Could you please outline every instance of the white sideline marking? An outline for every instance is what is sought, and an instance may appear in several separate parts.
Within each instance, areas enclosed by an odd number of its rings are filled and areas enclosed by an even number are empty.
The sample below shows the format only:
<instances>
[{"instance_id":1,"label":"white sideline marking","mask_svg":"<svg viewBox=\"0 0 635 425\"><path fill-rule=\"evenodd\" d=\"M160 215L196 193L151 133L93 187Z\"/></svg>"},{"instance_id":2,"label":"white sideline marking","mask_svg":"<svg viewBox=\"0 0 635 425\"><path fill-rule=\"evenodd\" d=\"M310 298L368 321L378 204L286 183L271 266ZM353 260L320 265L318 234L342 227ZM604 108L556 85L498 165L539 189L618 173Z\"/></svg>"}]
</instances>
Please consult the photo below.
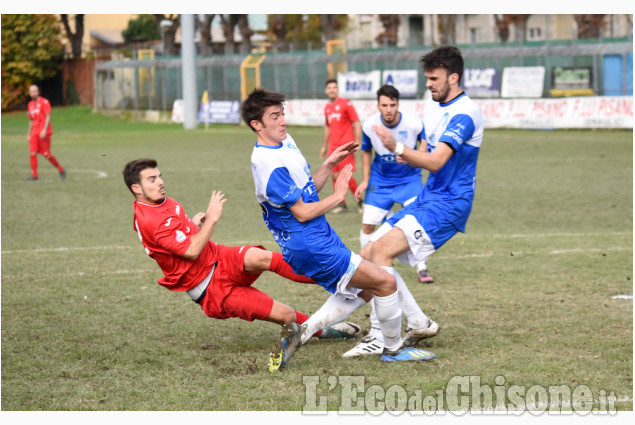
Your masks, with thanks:
<instances>
[{"instance_id":1,"label":"white sideline marking","mask_svg":"<svg viewBox=\"0 0 635 425\"><path fill-rule=\"evenodd\" d=\"M620 295L622 294L618 295L611 296L611 299L633 299L633 295Z\"/></svg>"},{"instance_id":2,"label":"white sideline marking","mask_svg":"<svg viewBox=\"0 0 635 425\"><path fill-rule=\"evenodd\" d=\"M4 254L10 254L33 253L63 252L72 251L95 250L129 249L135 248L139 247L114 245L115 246L107 246L85 247L68 247L46 248L29 249L19 250L5 250L0 253Z\"/></svg>"},{"instance_id":3,"label":"white sideline marking","mask_svg":"<svg viewBox=\"0 0 635 425\"><path fill-rule=\"evenodd\" d=\"M96 178L94 179L105 178L109 176L106 172L97 170L79 169L76 169L74 170L70 170L69 169L71 177L74 172L89 173L93 173L96 175L93 177L88 177L91 178Z\"/></svg>"}]
</instances>

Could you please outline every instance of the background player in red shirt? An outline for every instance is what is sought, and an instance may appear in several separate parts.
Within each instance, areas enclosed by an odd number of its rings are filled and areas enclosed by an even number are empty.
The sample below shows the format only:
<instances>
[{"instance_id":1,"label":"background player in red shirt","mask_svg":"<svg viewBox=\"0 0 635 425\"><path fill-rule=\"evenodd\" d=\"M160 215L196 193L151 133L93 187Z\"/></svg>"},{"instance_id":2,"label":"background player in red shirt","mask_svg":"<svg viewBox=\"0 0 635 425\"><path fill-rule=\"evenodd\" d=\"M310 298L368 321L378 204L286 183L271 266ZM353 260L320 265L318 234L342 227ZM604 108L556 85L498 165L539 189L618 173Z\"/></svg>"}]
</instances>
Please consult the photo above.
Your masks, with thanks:
<instances>
[{"instance_id":1,"label":"background player in red shirt","mask_svg":"<svg viewBox=\"0 0 635 425\"><path fill-rule=\"evenodd\" d=\"M324 110L325 116L325 123L323 144L320 153L321 159L326 159L336 148L349 142L354 141L361 145L362 131L360 122L356 111L351 101L338 96L339 92L337 81L336 79L327 79L325 87L325 93L329 100ZM341 170L348 164L352 165L354 172L356 168L356 163L355 154L349 156L333 168L332 174L333 188ZM331 212L336 213L345 212L347 209L345 201L331 210ZM357 183L354 177L350 178L349 185L350 190L354 195L357 188ZM359 208L361 213L362 200L359 200Z\"/></svg>"},{"instance_id":2,"label":"background player in red shirt","mask_svg":"<svg viewBox=\"0 0 635 425\"><path fill-rule=\"evenodd\" d=\"M37 157L38 153L48 159L52 165L58 169L60 179L64 181L66 173L64 169L58 162L54 155L50 152L51 136L53 132L51 122L51 106L48 100L41 96L38 86L32 84L29 89L29 94L32 99L28 104L28 116L29 120L28 133L28 138L32 175L25 179L28 181L34 181L38 180L37 166L38 162Z\"/></svg>"},{"instance_id":3,"label":"background player in red shirt","mask_svg":"<svg viewBox=\"0 0 635 425\"><path fill-rule=\"evenodd\" d=\"M164 275L157 283L172 291L186 291L193 301L199 304L206 315L218 319L237 317L248 321L263 320L283 325L283 337L295 323L304 323L309 317L275 300L263 292L251 286L263 271L271 271L296 282L315 283L308 277L294 273L289 265L284 261L281 253L267 251L261 246L251 245L232 247L217 244L210 240L216 225L221 217L223 206L226 200L220 191L213 191L206 213L199 212L191 220L178 202L165 196L164 182L155 160L147 158L130 161L123 169L124 182L136 198L133 204L134 214L134 228L137 232L147 254L157 262ZM319 338L340 339L355 337L361 329L355 324L344 322L314 334Z\"/></svg>"}]
</instances>

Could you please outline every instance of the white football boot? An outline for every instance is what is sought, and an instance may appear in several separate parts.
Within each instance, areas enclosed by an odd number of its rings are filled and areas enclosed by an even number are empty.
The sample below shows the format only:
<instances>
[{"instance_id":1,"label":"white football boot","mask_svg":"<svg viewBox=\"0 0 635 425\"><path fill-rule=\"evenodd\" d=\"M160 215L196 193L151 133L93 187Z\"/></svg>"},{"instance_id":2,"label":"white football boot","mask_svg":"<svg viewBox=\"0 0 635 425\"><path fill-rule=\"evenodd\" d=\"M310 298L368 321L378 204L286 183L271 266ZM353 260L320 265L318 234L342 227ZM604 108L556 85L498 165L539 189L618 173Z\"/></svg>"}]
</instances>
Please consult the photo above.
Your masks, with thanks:
<instances>
[{"instance_id":1,"label":"white football boot","mask_svg":"<svg viewBox=\"0 0 635 425\"><path fill-rule=\"evenodd\" d=\"M347 358L354 357L370 355L379 355L383 353L384 347L384 343L376 339L375 337L368 335L363 338L357 345L350 350L341 355L343 358Z\"/></svg>"}]
</instances>

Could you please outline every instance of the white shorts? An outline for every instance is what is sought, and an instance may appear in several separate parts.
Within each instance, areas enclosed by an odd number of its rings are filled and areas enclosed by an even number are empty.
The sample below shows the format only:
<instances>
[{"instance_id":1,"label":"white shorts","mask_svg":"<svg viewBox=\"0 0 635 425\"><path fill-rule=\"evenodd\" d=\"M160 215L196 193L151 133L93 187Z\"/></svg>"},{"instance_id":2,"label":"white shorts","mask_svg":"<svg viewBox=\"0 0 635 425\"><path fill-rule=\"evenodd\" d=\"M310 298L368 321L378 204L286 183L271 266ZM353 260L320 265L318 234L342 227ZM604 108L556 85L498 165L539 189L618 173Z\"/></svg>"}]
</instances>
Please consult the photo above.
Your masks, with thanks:
<instances>
[{"instance_id":1,"label":"white shorts","mask_svg":"<svg viewBox=\"0 0 635 425\"><path fill-rule=\"evenodd\" d=\"M385 210L373 205L364 204L363 209L362 224L371 225L379 225L394 215L394 211L391 209ZM418 198L415 196L405 202L403 206L406 206Z\"/></svg>"},{"instance_id":2,"label":"white shorts","mask_svg":"<svg viewBox=\"0 0 635 425\"><path fill-rule=\"evenodd\" d=\"M400 254L396 257L403 263L415 266L422 262L427 260L430 255L436 251L428 235L413 215L406 215L394 225L402 230L409 244L409 249ZM375 242L388 232L394 228L388 223L384 223L372 236L370 241Z\"/></svg>"},{"instance_id":3,"label":"white shorts","mask_svg":"<svg viewBox=\"0 0 635 425\"><path fill-rule=\"evenodd\" d=\"M352 277L361 263L362 257L352 251L349 265L345 273L337 283L337 290L335 294L342 297L346 299L355 299L362 290L358 288L350 287L348 285Z\"/></svg>"}]
</instances>

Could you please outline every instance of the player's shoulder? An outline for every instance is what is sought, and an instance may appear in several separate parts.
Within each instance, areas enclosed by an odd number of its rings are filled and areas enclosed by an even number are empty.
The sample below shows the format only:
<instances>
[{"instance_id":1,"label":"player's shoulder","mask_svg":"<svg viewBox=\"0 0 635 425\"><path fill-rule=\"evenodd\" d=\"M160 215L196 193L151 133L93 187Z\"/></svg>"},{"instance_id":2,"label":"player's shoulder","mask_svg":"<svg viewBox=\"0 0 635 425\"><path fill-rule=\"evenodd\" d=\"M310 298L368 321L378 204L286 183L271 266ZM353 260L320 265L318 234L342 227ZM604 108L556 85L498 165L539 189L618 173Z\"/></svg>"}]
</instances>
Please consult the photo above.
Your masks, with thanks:
<instances>
[{"instance_id":1,"label":"player's shoulder","mask_svg":"<svg viewBox=\"0 0 635 425\"><path fill-rule=\"evenodd\" d=\"M381 123L381 116L380 112L376 112L371 115L365 120L364 119L363 125L362 125L364 129L372 129L372 125L377 125Z\"/></svg>"}]
</instances>

